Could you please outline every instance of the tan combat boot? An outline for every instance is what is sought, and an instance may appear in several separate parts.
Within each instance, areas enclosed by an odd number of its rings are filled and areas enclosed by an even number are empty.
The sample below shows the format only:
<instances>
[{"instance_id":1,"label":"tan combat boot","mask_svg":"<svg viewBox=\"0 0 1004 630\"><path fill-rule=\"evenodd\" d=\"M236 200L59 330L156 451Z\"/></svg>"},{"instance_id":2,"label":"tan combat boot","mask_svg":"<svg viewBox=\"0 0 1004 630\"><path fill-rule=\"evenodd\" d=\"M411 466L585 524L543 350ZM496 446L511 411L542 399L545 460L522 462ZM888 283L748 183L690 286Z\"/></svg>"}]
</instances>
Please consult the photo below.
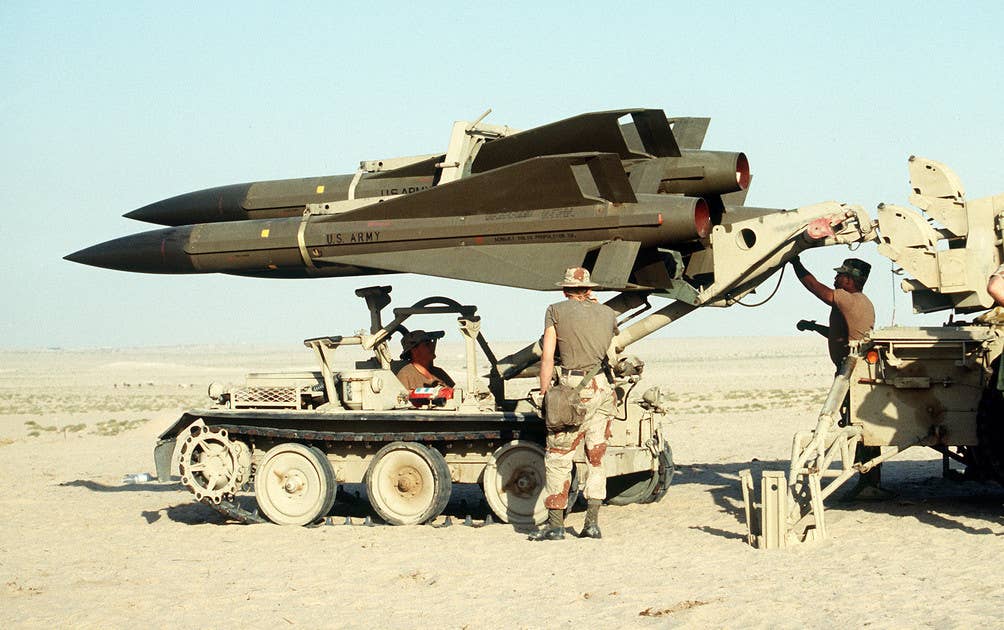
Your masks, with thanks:
<instances>
[{"instance_id":1,"label":"tan combat boot","mask_svg":"<svg viewBox=\"0 0 1004 630\"><path fill-rule=\"evenodd\" d=\"M587 510L584 525L582 530L579 534L579 538L588 538L601 539L602 535L598 525L598 514L602 500L596 499L589 499L587 503Z\"/></svg>"},{"instance_id":2,"label":"tan combat boot","mask_svg":"<svg viewBox=\"0 0 1004 630\"><path fill-rule=\"evenodd\" d=\"M560 509L548 509L548 520L547 527L532 533L528 536L528 540L535 541L558 540L563 540L565 536L564 519L564 510Z\"/></svg>"}]
</instances>

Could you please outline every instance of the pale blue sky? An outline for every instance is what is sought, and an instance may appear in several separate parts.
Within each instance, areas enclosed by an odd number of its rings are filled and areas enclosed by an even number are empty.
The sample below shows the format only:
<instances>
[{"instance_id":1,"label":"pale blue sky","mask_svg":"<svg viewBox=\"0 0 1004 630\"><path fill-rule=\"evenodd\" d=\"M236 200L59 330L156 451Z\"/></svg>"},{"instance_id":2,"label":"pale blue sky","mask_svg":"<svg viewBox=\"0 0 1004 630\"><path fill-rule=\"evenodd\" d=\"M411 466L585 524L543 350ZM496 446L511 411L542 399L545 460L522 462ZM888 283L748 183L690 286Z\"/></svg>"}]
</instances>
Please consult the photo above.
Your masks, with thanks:
<instances>
[{"instance_id":1,"label":"pale blue sky","mask_svg":"<svg viewBox=\"0 0 1004 630\"><path fill-rule=\"evenodd\" d=\"M955 168L973 199L1004 191L1004 42L999 33L1004 16L1001 3L905 2L786 3L386 2L367 5L322 3L0 2L0 214L0 296L4 303L0 347L76 347L249 342L298 343L301 338L364 328L369 318L352 289L369 284L393 284L398 306L434 293L481 305L488 337L526 340L539 334L544 306L559 295L408 276L271 282L224 276L158 276L108 271L64 262L61 256L98 242L154 227L122 218L123 213L168 196L232 182L353 172L360 160L444 151L451 123L495 109L488 122L526 128L586 111L631 107L663 108L671 115L712 116L706 148L746 151L755 175L749 204L789 208L834 198L873 209L881 201L906 204L909 154L935 158ZM792 334L799 317L825 319L826 311L787 273L776 298L763 308L698 311L666 329L669 336ZM868 290L876 303L880 325L890 323L896 290L886 262L867 244L857 253L876 264ZM832 248L803 255L807 266L826 282L847 248ZM896 323L913 323L905 295L897 300Z\"/></svg>"}]
</instances>

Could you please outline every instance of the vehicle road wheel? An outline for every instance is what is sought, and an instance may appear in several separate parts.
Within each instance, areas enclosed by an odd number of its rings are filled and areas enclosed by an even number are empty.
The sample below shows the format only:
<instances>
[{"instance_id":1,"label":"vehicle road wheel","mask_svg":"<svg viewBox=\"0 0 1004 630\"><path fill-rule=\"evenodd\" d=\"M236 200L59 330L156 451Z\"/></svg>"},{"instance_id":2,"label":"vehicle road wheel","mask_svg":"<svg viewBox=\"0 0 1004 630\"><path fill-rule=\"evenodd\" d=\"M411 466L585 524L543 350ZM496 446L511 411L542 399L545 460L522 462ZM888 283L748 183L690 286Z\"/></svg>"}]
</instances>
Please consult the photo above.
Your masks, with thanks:
<instances>
[{"instance_id":1,"label":"vehicle road wheel","mask_svg":"<svg viewBox=\"0 0 1004 630\"><path fill-rule=\"evenodd\" d=\"M282 525L305 525L325 516L332 507L337 489L332 468L327 458L319 449L296 443L282 443L269 450L257 470L255 478L255 495L260 510L272 522Z\"/></svg>"},{"instance_id":2,"label":"vehicle road wheel","mask_svg":"<svg viewBox=\"0 0 1004 630\"><path fill-rule=\"evenodd\" d=\"M534 443L520 440L515 440L497 449L490 457L482 476L482 484L486 499L494 514L502 521L520 525L541 524L547 520L547 509L544 505L545 472L543 448Z\"/></svg>"},{"instance_id":3,"label":"vehicle road wheel","mask_svg":"<svg viewBox=\"0 0 1004 630\"><path fill-rule=\"evenodd\" d=\"M365 482L369 500L374 510L385 522L395 525L406 525L423 524L435 518L445 509L452 491L452 482L449 469L442 455L434 449L418 443L406 442L393 442L380 449L374 457L365 475Z\"/></svg>"}]
</instances>

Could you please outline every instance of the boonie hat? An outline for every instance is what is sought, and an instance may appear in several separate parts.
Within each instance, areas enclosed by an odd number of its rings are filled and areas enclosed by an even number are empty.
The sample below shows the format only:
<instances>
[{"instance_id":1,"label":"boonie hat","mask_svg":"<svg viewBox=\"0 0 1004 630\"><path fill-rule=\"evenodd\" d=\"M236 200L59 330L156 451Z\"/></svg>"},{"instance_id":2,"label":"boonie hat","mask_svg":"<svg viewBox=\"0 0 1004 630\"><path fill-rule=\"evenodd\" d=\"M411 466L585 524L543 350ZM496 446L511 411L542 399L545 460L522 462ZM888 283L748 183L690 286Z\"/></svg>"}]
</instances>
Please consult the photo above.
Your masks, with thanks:
<instances>
[{"instance_id":1,"label":"boonie hat","mask_svg":"<svg viewBox=\"0 0 1004 630\"><path fill-rule=\"evenodd\" d=\"M572 267L566 269L564 278L557 286L569 288L581 287L588 288L599 286L595 283L591 282L589 270L581 267Z\"/></svg>"},{"instance_id":2,"label":"boonie hat","mask_svg":"<svg viewBox=\"0 0 1004 630\"><path fill-rule=\"evenodd\" d=\"M407 353L415 347L424 342L431 341L435 341L441 338L445 335L445 331L433 331L429 332L422 330L413 330L404 335L401 340L402 352Z\"/></svg>"},{"instance_id":3,"label":"boonie hat","mask_svg":"<svg viewBox=\"0 0 1004 630\"><path fill-rule=\"evenodd\" d=\"M858 279L864 282L869 276L871 264L856 258L849 258L844 261L842 265L834 269L837 273L841 273Z\"/></svg>"}]
</instances>

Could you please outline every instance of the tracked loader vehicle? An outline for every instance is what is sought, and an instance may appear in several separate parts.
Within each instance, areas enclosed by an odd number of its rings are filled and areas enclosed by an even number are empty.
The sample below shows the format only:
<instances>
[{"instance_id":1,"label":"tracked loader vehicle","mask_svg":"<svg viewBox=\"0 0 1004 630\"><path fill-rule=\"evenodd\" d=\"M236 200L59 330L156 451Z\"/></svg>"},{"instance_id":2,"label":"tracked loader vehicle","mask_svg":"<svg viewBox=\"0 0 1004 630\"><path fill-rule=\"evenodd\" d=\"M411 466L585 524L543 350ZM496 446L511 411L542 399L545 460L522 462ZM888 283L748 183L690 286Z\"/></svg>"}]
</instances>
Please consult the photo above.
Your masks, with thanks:
<instances>
[{"instance_id":1,"label":"tracked loader vehicle","mask_svg":"<svg viewBox=\"0 0 1004 630\"><path fill-rule=\"evenodd\" d=\"M491 511L502 521L518 524L540 523L547 517L543 502L545 425L533 395L509 398L496 356L481 331L476 308L444 297L430 297L406 308L395 308L393 321L382 324L382 309L390 304L390 287L372 287L355 292L366 300L371 316L370 332L351 336L313 338L303 342L317 355L318 371L250 374L242 386L210 387L211 405L187 412L161 435L154 451L159 480L169 479L173 468L197 499L241 520L254 521L261 517L240 507L234 498L243 488L253 488L259 514L274 523L296 525L312 523L329 513L339 484L364 483L372 509L386 523L398 525L425 523L437 517L447 505L454 484L480 484ZM619 415L612 423L606 462L610 504L658 501L664 496L674 473L661 392L657 387L636 395L641 363L625 360L611 373L620 396ZM404 363L391 359L390 345L417 320L433 315L455 315L465 343L466 377L460 387L406 389L394 374ZM372 355L366 360L339 366L339 355L362 349ZM479 362L488 368L487 385L478 375ZM576 468L584 469L586 458L579 452Z\"/></svg>"}]
</instances>

